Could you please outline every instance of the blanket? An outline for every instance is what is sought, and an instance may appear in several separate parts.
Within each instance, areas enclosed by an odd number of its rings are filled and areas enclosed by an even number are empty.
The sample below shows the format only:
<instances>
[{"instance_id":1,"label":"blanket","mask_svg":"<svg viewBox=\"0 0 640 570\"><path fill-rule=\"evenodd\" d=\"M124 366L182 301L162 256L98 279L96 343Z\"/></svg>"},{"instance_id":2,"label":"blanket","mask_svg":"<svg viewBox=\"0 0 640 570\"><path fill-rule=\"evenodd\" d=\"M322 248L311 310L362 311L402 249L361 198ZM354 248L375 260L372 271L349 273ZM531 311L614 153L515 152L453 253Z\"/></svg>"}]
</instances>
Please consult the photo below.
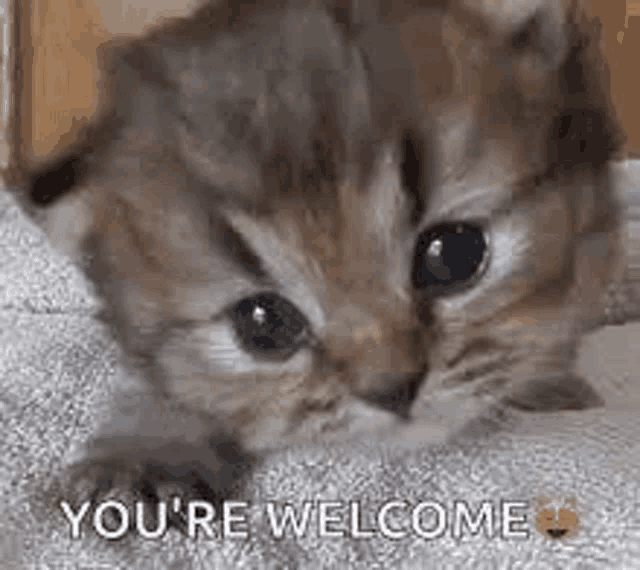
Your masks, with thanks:
<instances>
[{"instance_id":1,"label":"blanket","mask_svg":"<svg viewBox=\"0 0 640 570\"><path fill-rule=\"evenodd\" d=\"M346 445L291 446L267 457L252 474L242 497L225 505L222 519L212 520L207 505L193 506L188 534L175 528L163 531L136 519L136 505L117 503L82 512L83 506L69 496L66 506L51 504L49 492L77 451L107 419L122 381L117 345L94 316L100 305L78 268L50 247L44 234L23 214L10 194L2 190L0 200L0 568L173 569L264 568L598 568L640 568L640 419L635 412L640 401L638 357L640 326L608 327L584 339L579 365L606 399L605 407L584 412L521 414L513 429L470 444L416 446L408 450L355 441ZM619 177L622 191L632 191L640 169L634 164ZM127 517L132 526L118 526Z\"/></svg>"}]
</instances>

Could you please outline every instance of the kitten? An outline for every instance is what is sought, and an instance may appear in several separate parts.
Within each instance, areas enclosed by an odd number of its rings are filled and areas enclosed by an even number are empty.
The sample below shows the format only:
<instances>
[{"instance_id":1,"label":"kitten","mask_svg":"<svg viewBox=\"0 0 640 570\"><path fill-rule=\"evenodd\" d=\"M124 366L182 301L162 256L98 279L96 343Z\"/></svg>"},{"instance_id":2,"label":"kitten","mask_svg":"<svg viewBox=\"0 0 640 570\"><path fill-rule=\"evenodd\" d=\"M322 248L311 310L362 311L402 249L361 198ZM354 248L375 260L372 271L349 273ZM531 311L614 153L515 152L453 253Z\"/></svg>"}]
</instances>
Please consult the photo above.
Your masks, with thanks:
<instances>
[{"instance_id":1,"label":"kitten","mask_svg":"<svg viewBox=\"0 0 640 570\"><path fill-rule=\"evenodd\" d=\"M116 437L110 432L93 444L92 478L115 483L114 469L124 468L124 480L151 494L162 480L182 481L185 492L222 494L266 450L296 439L321 440L388 430L398 438L449 438L474 431L486 420L500 425L510 410L582 409L602 403L599 394L573 371L576 343L601 318L596 305L619 260L619 210L609 186L607 163L624 141L606 90L606 68L599 47L599 27L575 3L520 6L507 16L477 2L284 2L266 0L250 4L228 1L203 7L192 16L161 27L142 38L105 48L103 102L98 117L60 161L27 175L28 196L46 210L45 227L54 244L73 257L92 256L85 270L108 305L106 315L133 367L143 373L151 389L140 397L138 429ZM159 433L165 412L179 419Z\"/></svg>"}]
</instances>

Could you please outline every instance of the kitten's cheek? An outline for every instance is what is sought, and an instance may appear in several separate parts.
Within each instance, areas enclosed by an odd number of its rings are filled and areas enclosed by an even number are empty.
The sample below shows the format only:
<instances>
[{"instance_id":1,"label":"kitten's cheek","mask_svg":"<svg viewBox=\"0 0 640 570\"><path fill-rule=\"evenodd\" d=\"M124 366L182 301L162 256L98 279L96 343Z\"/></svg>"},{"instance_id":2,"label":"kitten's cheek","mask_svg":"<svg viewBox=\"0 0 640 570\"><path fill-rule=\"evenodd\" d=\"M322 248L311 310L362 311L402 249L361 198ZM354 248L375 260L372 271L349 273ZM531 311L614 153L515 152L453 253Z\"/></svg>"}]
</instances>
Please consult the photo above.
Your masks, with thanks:
<instances>
[{"instance_id":1,"label":"kitten's cheek","mask_svg":"<svg viewBox=\"0 0 640 570\"><path fill-rule=\"evenodd\" d=\"M85 193L77 193L63 198L47 210L43 229L47 235L52 246L60 252L76 261L80 261L82 257L82 244L93 225L93 212L89 196Z\"/></svg>"},{"instance_id":2,"label":"kitten's cheek","mask_svg":"<svg viewBox=\"0 0 640 570\"><path fill-rule=\"evenodd\" d=\"M245 410L261 409L267 410L276 406L281 414L286 412L285 408L294 406L292 394L303 391L297 388L312 371L312 354L310 349L301 349L286 361L272 361L258 360L240 348L225 325L215 325L193 333L187 340L167 342L160 351L157 362L162 374L165 390L194 409L211 413L228 420Z\"/></svg>"}]
</instances>

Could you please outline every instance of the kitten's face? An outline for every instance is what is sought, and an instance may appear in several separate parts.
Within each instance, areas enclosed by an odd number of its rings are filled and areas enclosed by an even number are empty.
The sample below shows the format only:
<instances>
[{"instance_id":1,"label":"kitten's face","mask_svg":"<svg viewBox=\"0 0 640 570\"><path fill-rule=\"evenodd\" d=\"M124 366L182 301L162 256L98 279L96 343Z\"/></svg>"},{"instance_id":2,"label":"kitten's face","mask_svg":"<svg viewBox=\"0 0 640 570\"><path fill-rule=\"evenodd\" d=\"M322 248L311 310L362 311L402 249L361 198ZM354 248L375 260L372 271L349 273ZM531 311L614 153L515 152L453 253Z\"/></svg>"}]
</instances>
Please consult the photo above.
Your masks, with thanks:
<instances>
[{"instance_id":1,"label":"kitten's face","mask_svg":"<svg viewBox=\"0 0 640 570\"><path fill-rule=\"evenodd\" d=\"M187 42L170 33L130 49L115 70L116 113L125 126L92 156L83 194L59 202L49 218L50 235L72 253L76 243L96 256L92 276L107 299L126 350L146 357L152 380L174 398L224 419L250 448L268 447L287 435L349 429L347 411L357 397L405 414L415 393L411 417L453 416L452 431L468 421L455 411L462 403L472 416L493 403L509 401L525 408L583 407L597 402L596 394L571 374L575 344L608 276L617 251L616 212L604 178L594 168L605 112L587 108L587 98L573 95L562 67L574 65L570 45L575 29L567 23L572 12L555 5L499 22L483 11L455 5L447 11L394 3L393 9L351 38L327 9L268 10L250 15L232 30ZM580 105L572 127L563 126L559 109ZM592 157L575 150L586 137ZM562 127L578 140L563 143ZM78 224L71 231L69 211Z\"/></svg>"}]
</instances>

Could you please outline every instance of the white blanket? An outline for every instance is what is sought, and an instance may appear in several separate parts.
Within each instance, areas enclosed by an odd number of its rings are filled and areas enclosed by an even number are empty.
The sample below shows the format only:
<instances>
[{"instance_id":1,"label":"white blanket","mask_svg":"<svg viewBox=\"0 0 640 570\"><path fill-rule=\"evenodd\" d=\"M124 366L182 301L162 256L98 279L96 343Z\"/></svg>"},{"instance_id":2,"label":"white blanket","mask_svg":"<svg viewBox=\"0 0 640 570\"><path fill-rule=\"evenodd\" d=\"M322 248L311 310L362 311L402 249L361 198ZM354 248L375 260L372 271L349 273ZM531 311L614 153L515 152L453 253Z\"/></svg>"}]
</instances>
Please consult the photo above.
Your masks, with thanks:
<instances>
[{"instance_id":1,"label":"white blanket","mask_svg":"<svg viewBox=\"0 0 640 570\"><path fill-rule=\"evenodd\" d=\"M583 413L524 415L515 431L472 446L402 451L365 446L289 449L270 457L256 470L244 495L250 507L233 510L249 523L235 523L231 530L248 529L248 538L228 536L209 538L201 526L195 541L172 529L159 539L143 539L131 530L119 541L106 540L90 527L83 527L81 539L71 539L71 525L60 507L48 503L46 491L69 460L74 446L87 440L107 416L116 382L117 348L92 315L98 306L80 272L49 246L43 234L25 218L8 194L0 194L0 568L127 568L136 569L263 568L563 568L640 568L640 447L640 419L637 414L639 326L609 328L585 340L581 364L607 398L607 407ZM541 498L567 500L563 516L574 511L579 521L564 538L554 538L536 529L535 500ZM304 501L314 501L305 535L297 538L289 526L283 539L274 538L268 513L270 503L278 516L288 502L302 514ZM456 514L467 505L473 515L484 503L494 510L493 537L487 536L486 525L474 536L466 525L456 536ZM526 515L528 521L503 529L503 501L529 501L529 508L512 508L513 517ZM357 501L363 529L375 531L373 536L351 536L350 503ZM328 517L340 517L343 522L319 521L320 502L342 501L343 507L327 508ZM423 515L414 529L411 510L422 503ZM321 536L323 525L329 530L344 529L346 536ZM393 500L406 501L406 506L387 507L379 522L377 514ZM72 510L81 507L68 497ZM518 531L528 531L528 537L517 537ZM618 380L629 372L626 384ZM404 537L391 537L401 529ZM569 525L563 518L557 528ZM432 509L425 502L438 503Z\"/></svg>"}]
</instances>

